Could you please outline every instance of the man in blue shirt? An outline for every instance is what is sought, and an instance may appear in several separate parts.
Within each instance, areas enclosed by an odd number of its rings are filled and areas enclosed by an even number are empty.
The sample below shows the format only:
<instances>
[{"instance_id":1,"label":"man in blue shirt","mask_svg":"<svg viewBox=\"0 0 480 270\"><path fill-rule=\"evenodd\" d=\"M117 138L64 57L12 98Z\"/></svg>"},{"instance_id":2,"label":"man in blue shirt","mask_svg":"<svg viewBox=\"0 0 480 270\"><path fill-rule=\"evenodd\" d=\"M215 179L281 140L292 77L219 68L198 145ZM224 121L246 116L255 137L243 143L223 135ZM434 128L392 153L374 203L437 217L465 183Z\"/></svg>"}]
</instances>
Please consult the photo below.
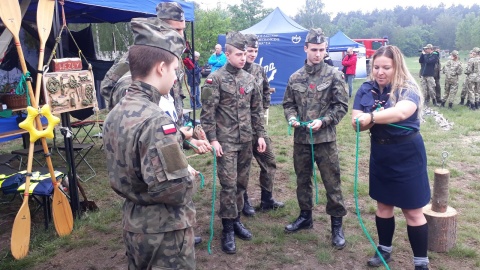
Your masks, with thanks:
<instances>
[{"instance_id":1,"label":"man in blue shirt","mask_svg":"<svg viewBox=\"0 0 480 270\"><path fill-rule=\"evenodd\" d=\"M227 60L226 56L222 50L222 46L220 44L216 44L215 49L215 53L212 54L208 61L208 64L212 66L211 71L211 73L219 69L226 64Z\"/></svg>"}]
</instances>

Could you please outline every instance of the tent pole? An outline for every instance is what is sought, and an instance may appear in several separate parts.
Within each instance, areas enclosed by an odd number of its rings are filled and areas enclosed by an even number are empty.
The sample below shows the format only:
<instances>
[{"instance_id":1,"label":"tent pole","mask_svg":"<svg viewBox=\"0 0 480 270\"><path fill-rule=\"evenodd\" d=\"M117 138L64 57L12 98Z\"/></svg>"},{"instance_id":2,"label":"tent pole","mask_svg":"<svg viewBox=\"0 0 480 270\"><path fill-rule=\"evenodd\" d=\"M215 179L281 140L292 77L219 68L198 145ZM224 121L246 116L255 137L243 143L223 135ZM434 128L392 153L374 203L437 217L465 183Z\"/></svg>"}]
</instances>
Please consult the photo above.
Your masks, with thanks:
<instances>
[{"instance_id":1,"label":"tent pole","mask_svg":"<svg viewBox=\"0 0 480 270\"><path fill-rule=\"evenodd\" d=\"M191 50L193 51L191 51L194 67L192 74L193 87L192 91L192 95L194 99L192 102L193 106L193 127L197 126L196 125L196 95L200 93L196 93L195 80L195 67L196 61L195 57L194 32L194 23L195 22L191 21L191 45L192 43Z\"/></svg>"}]
</instances>

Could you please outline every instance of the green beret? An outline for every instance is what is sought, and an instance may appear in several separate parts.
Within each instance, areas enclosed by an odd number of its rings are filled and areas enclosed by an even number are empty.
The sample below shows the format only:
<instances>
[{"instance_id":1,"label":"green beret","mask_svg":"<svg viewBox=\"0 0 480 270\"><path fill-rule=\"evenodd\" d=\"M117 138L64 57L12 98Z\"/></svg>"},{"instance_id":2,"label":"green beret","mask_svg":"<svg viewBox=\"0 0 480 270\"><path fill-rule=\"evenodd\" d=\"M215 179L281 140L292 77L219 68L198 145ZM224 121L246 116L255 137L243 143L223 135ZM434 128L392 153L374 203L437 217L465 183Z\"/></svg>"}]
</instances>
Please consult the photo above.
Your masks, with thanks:
<instances>
[{"instance_id":1,"label":"green beret","mask_svg":"<svg viewBox=\"0 0 480 270\"><path fill-rule=\"evenodd\" d=\"M183 52L185 46L185 42L182 36L176 31L169 28L164 27L160 24L156 23L157 19L153 20L150 18L135 18L131 20L131 25L132 31L134 35L134 45L144 45L154 47L165 50L170 52L180 59L181 55Z\"/></svg>"},{"instance_id":2,"label":"green beret","mask_svg":"<svg viewBox=\"0 0 480 270\"><path fill-rule=\"evenodd\" d=\"M228 44L240 50L245 51L247 46L247 41L244 35L241 33L237 31L233 31L226 34L226 44Z\"/></svg>"},{"instance_id":3,"label":"green beret","mask_svg":"<svg viewBox=\"0 0 480 270\"><path fill-rule=\"evenodd\" d=\"M247 47L257 48L259 47L258 38L255 34L245 34L245 37L247 41Z\"/></svg>"},{"instance_id":4,"label":"green beret","mask_svg":"<svg viewBox=\"0 0 480 270\"><path fill-rule=\"evenodd\" d=\"M324 34L322 29L320 28L313 28L311 29L310 29L306 37L306 39L305 43L321 44L327 41L326 37Z\"/></svg>"},{"instance_id":5,"label":"green beret","mask_svg":"<svg viewBox=\"0 0 480 270\"><path fill-rule=\"evenodd\" d=\"M158 4L156 8L157 16L158 19L165 20L185 21L184 11L183 10L179 3L175 2L163 2Z\"/></svg>"}]
</instances>

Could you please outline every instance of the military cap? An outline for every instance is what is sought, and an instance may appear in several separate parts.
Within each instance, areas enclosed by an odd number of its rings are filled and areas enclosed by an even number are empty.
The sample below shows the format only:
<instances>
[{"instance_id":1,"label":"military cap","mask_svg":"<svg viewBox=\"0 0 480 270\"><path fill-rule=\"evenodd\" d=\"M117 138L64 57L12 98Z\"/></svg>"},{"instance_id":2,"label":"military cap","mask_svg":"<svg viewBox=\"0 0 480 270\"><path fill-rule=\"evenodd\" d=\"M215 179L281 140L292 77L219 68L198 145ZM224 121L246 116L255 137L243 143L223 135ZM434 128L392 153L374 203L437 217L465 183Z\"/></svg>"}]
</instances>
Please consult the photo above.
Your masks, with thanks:
<instances>
[{"instance_id":1,"label":"military cap","mask_svg":"<svg viewBox=\"0 0 480 270\"><path fill-rule=\"evenodd\" d=\"M247 41L244 35L241 33L237 31L233 31L226 34L226 44L228 44L240 50L245 51L247 46Z\"/></svg>"},{"instance_id":2,"label":"military cap","mask_svg":"<svg viewBox=\"0 0 480 270\"><path fill-rule=\"evenodd\" d=\"M184 11L183 10L179 3L175 2L162 2L157 5L156 10L158 19L165 20L185 21Z\"/></svg>"},{"instance_id":3,"label":"military cap","mask_svg":"<svg viewBox=\"0 0 480 270\"><path fill-rule=\"evenodd\" d=\"M451 55L456 56L458 56L459 52L457 50L453 50L451 53Z\"/></svg>"},{"instance_id":4,"label":"military cap","mask_svg":"<svg viewBox=\"0 0 480 270\"><path fill-rule=\"evenodd\" d=\"M185 46L183 37L177 32L169 28L163 27L155 22L155 21L148 18L135 18L131 20L131 25L132 31L134 35L134 45L142 45L154 47L162 49L170 52L180 59L181 55L183 52Z\"/></svg>"},{"instance_id":5,"label":"military cap","mask_svg":"<svg viewBox=\"0 0 480 270\"><path fill-rule=\"evenodd\" d=\"M257 48L259 47L258 38L255 34L246 34L245 37L247 41L247 47Z\"/></svg>"},{"instance_id":6,"label":"military cap","mask_svg":"<svg viewBox=\"0 0 480 270\"><path fill-rule=\"evenodd\" d=\"M432 44L428 44L424 47L422 48L424 49L433 49L433 45Z\"/></svg>"},{"instance_id":7,"label":"military cap","mask_svg":"<svg viewBox=\"0 0 480 270\"><path fill-rule=\"evenodd\" d=\"M326 36L324 34L322 29L320 28L313 28L311 29L310 29L306 37L305 43L321 44L325 42L327 42Z\"/></svg>"},{"instance_id":8,"label":"military cap","mask_svg":"<svg viewBox=\"0 0 480 270\"><path fill-rule=\"evenodd\" d=\"M479 47L475 47L471 50L475 53L479 53L480 52L480 48Z\"/></svg>"}]
</instances>

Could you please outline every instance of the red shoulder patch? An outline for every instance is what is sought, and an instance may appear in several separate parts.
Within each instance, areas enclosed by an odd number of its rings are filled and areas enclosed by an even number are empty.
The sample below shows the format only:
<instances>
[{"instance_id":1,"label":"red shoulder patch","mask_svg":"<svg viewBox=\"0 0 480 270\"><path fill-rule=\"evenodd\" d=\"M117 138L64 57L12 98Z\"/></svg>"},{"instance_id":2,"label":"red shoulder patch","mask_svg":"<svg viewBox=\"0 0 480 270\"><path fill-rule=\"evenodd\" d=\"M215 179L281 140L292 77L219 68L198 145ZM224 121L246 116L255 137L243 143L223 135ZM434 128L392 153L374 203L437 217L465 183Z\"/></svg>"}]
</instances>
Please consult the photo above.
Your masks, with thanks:
<instances>
[{"instance_id":1,"label":"red shoulder patch","mask_svg":"<svg viewBox=\"0 0 480 270\"><path fill-rule=\"evenodd\" d=\"M177 130L174 124L166 124L168 125L163 125L162 128L165 135L176 133Z\"/></svg>"},{"instance_id":2,"label":"red shoulder patch","mask_svg":"<svg viewBox=\"0 0 480 270\"><path fill-rule=\"evenodd\" d=\"M213 79L209 78L207 79L206 79L205 83L208 84L213 84Z\"/></svg>"}]
</instances>

